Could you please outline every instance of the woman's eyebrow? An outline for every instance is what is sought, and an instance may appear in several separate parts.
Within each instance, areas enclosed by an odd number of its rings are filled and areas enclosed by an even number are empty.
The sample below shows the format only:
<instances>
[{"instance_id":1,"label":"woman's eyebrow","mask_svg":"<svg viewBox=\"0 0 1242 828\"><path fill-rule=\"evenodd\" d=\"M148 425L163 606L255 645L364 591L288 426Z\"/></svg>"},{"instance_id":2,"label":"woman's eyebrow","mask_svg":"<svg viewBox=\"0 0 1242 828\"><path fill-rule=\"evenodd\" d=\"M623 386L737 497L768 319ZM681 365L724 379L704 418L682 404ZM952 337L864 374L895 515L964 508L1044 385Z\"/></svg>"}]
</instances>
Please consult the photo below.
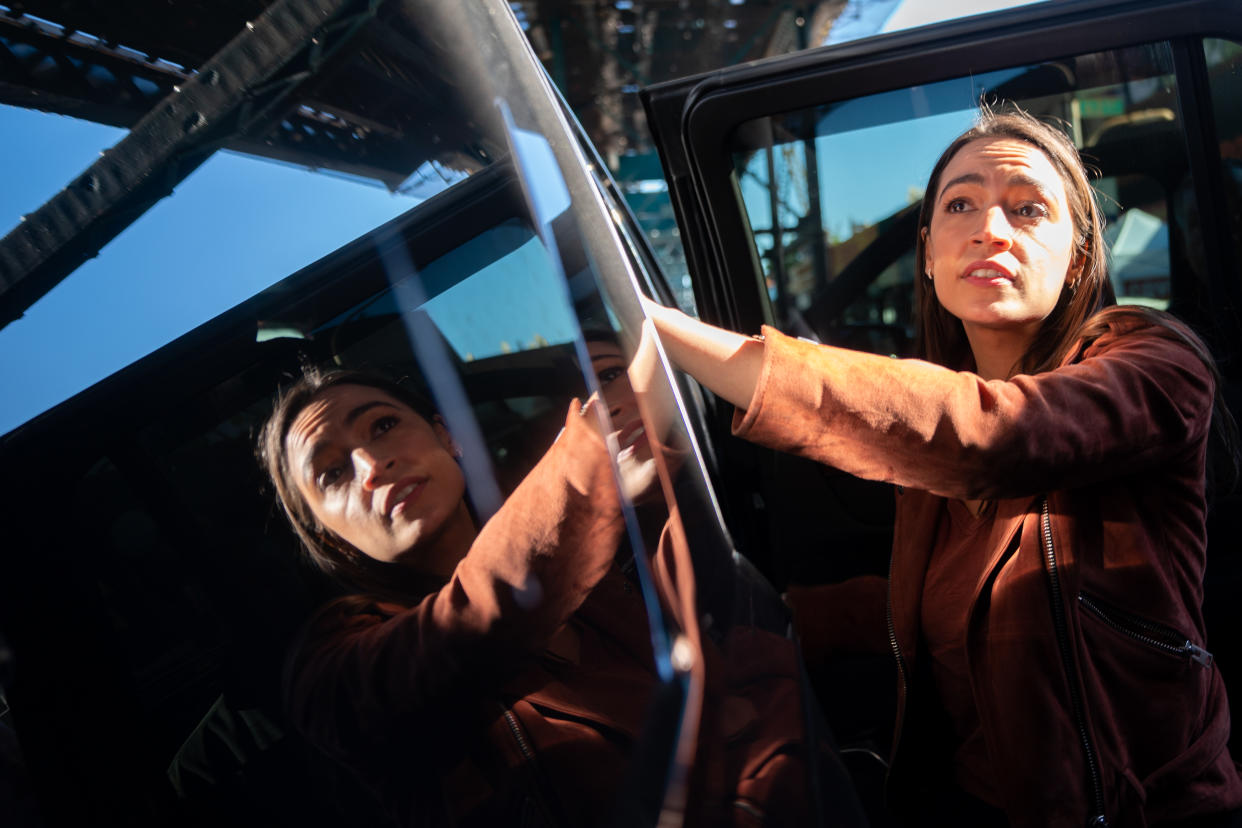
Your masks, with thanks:
<instances>
[{"instance_id":1,"label":"woman's eyebrow","mask_svg":"<svg viewBox=\"0 0 1242 828\"><path fill-rule=\"evenodd\" d=\"M1009 186L1029 187L1039 192L1042 197L1051 200L1052 194L1045 183L1034 177L1021 173L1014 173L1007 181Z\"/></svg>"},{"instance_id":2,"label":"woman's eyebrow","mask_svg":"<svg viewBox=\"0 0 1242 828\"><path fill-rule=\"evenodd\" d=\"M356 420L369 410L379 406L384 406L396 409L396 406L382 400L373 400L361 404L350 410L346 415L344 419L344 424L348 426L352 425Z\"/></svg>"},{"instance_id":3,"label":"woman's eyebrow","mask_svg":"<svg viewBox=\"0 0 1242 828\"><path fill-rule=\"evenodd\" d=\"M942 188L939 195L941 197L952 187L961 184L975 184L982 185L984 182L983 176L978 173L966 173L955 178L946 183Z\"/></svg>"},{"instance_id":4,"label":"woman's eyebrow","mask_svg":"<svg viewBox=\"0 0 1242 828\"><path fill-rule=\"evenodd\" d=\"M1052 195L1047 186L1040 180L1024 173L1015 173L1007 179L1006 185L1011 186L1024 186L1037 190L1044 198L1052 199ZM940 192L940 198L952 187L961 184L974 184L981 185L985 182L983 176L978 173L966 173L951 180L944 185Z\"/></svg>"}]
</instances>

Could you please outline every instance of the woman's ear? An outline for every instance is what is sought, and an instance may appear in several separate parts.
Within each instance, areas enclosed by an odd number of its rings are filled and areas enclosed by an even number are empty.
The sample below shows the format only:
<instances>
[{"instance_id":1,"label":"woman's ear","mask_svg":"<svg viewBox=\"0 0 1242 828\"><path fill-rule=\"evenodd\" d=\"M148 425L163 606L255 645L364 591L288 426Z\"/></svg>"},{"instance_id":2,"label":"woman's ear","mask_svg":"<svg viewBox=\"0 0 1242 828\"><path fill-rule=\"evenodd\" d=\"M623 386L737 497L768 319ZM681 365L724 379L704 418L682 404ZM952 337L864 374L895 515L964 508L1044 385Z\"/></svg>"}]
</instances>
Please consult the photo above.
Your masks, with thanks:
<instances>
[{"instance_id":1,"label":"woman's ear","mask_svg":"<svg viewBox=\"0 0 1242 828\"><path fill-rule=\"evenodd\" d=\"M447 428L441 416L436 414L431 425L434 432L440 444L456 458L462 458L462 451L460 447L456 442Z\"/></svg>"}]
</instances>

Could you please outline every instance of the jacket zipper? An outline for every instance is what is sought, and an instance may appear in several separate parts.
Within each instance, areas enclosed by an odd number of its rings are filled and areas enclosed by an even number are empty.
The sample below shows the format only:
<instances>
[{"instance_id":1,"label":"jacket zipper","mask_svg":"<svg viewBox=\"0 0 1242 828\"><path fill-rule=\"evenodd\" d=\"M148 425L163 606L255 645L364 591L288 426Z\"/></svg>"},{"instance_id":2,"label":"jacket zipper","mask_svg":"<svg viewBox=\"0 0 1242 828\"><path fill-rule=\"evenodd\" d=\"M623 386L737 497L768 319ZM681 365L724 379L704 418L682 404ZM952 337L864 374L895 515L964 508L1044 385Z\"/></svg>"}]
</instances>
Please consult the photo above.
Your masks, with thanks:
<instances>
[{"instance_id":1,"label":"jacket zipper","mask_svg":"<svg viewBox=\"0 0 1242 828\"><path fill-rule=\"evenodd\" d=\"M890 761L888 770L891 775L893 761L896 757L896 751L904 725L906 710L909 703L908 680L907 667L897 639L893 614L892 586L893 564L893 556L890 555L890 562L887 587L888 597L886 604L886 620L890 646L894 655L897 667L901 697L904 701L902 708L901 720L896 723L892 748L890 752Z\"/></svg>"},{"instance_id":2,"label":"jacket zipper","mask_svg":"<svg viewBox=\"0 0 1242 828\"><path fill-rule=\"evenodd\" d=\"M557 824L551 817L551 813L542 794L542 783L536 763L534 752L522 729L520 724L516 717L509 708L505 707L503 713L506 722L530 771L535 789L533 798L536 802L545 825L551 826Z\"/></svg>"},{"instance_id":3,"label":"jacket zipper","mask_svg":"<svg viewBox=\"0 0 1242 828\"><path fill-rule=\"evenodd\" d=\"M1084 752L1094 804L1095 812L1088 820L1088 825L1106 828L1108 824L1105 813L1103 791L1097 757L1085 720L1084 707L1078 685L1078 674L1072 657L1066 620L1063 596L1058 577L1058 566L1052 539L1050 513L1047 496L1044 496L1041 507L1041 525L1046 571L1048 576L1054 623L1059 649L1066 672L1075 722Z\"/></svg>"},{"instance_id":4,"label":"jacket zipper","mask_svg":"<svg viewBox=\"0 0 1242 828\"><path fill-rule=\"evenodd\" d=\"M1080 605L1116 631L1148 646L1173 656L1191 660L1205 668L1210 668L1214 658L1210 652L1198 646L1176 630L1156 623L1116 608L1107 607L1101 602L1085 594L1079 594L1078 599Z\"/></svg>"},{"instance_id":5,"label":"jacket zipper","mask_svg":"<svg viewBox=\"0 0 1242 828\"><path fill-rule=\"evenodd\" d=\"M506 708L503 713L507 723L524 758L528 763L534 761L534 755L516 718L510 710Z\"/></svg>"}]
</instances>

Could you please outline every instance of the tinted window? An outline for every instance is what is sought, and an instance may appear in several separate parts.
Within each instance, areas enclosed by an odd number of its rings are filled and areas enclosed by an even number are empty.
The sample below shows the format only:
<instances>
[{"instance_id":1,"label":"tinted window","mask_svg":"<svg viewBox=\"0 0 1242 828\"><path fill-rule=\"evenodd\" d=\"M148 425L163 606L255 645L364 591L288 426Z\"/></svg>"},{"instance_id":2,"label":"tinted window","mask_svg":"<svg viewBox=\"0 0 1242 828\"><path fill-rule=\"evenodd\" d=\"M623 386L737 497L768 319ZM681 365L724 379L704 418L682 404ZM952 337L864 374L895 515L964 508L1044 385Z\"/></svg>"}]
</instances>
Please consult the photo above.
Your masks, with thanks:
<instances>
[{"instance_id":1,"label":"tinted window","mask_svg":"<svg viewBox=\"0 0 1242 828\"><path fill-rule=\"evenodd\" d=\"M5 553L0 584L0 682L4 688L0 810L9 815L3 786L29 780L45 824L382 825L388 819L362 783L305 743L286 716L281 678L291 642L308 615L342 589L308 566L255 461L255 440L277 390L309 365L379 372L432 399L460 448L470 508L478 524L497 511L553 444L576 397L584 399L602 384L582 359L583 328L611 342L624 365L627 346L615 311L607 305L558 167L520 94L506 101L524 130L494 122L497 96L426 39L432 24L403 7L359 29L359 40L322 64L262 129L227 134L179 185L1 334L5 386L3 464L32 471L10 506L25 515ZM618 566L631 560L624 609L641 680L632 692L641 717L645 693L668 678L668 634L631 561L654 540L636 531L620 542ZM642 754L666 762L675 725ZM98 384L32 422L26 419L100 379ZM643 783L659 797L666 777L656 774ZM63 186L90 158L73 161Z\"/></svg>"},{"instance_id":2,"label":"tinted window","mask_svg":"<svg viewBox=\"0 0 1242 828\"><path fill-rule=\"evenodd\" d=\"M1207 63L1213 116L1220 157L1220 179L1223 184L1225 207L1223 231L1227 233L1232 242L1234 254L1233 262L1242 261L1242 46L1235 42L1216 39L1205 39L1203 46ZM1184 194L1182 201L1186 202L1183 211L1188 239L1195 239L1201 232L1196 216L1197 211L1189 194ZM1205 265L1201 262L1196 262L1201 269Z\"/></svg>"}]
</instances>

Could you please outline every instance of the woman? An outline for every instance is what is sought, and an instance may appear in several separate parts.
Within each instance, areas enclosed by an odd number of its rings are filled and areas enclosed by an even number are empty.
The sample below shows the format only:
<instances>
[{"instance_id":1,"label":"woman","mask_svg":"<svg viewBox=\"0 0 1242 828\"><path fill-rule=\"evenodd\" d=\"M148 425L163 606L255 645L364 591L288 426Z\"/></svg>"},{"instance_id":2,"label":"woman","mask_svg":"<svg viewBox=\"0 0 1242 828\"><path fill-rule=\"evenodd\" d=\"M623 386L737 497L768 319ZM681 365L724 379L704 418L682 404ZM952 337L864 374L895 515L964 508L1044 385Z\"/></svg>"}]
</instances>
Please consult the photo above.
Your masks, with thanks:
<instances>
[{"instance_id":1,"label":"woman","mask_svg":"<svg viewBox=\"0 0 1242 828\"><path fill-rule=\"evenodd\" d=\"M1242 781L1226 747L1230 724L1222 682L1205 651L1201 608L1205 547L1205 454L1213 417L1216 375L1204 345L1178 321L1153 311L1112 308L1099 211L1076 150L1061 132L1024 114L985 114L949 147L933 169L922 208L917 248L918 360L897 360L793 340L769 328L756 340L703 325L673 310L648 304L653 327L674 362L738 408L733 432L756 442L816 459L862 477L895 483L898 502L888 599L888 625L902 683L889 792L915 823L1046 825L1222 824L1242 803ZM817 605L802 600L794 608L813 628Z\"/></svg>"}]
</instances>

